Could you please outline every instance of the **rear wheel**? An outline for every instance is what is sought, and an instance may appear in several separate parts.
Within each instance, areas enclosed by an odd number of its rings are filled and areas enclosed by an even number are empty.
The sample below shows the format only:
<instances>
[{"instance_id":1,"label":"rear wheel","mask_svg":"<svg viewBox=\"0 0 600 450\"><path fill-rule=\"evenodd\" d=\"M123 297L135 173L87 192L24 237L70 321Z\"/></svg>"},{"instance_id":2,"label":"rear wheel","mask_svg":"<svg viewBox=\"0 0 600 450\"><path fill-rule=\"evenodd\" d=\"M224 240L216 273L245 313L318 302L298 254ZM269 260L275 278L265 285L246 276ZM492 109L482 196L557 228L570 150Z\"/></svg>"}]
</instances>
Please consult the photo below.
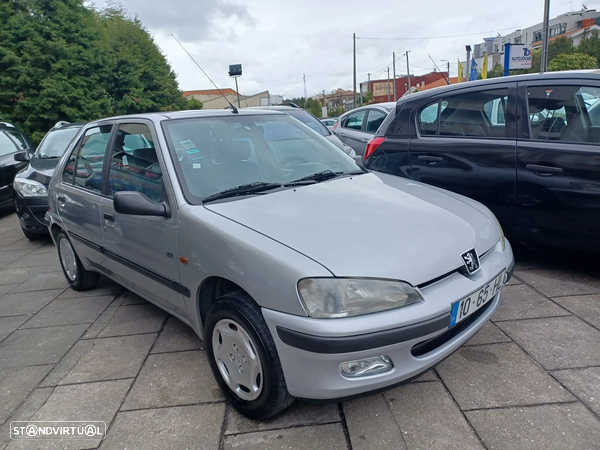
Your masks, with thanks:
<instances>
[{"instance_id":1,"label":"rear wheel","mask_svg":"<svg viewBox=\"0 0 600 450\"><path fill-rule=\"evenodd\" d=\"M59 258L63 272L67 281L72 288L77 291L83 291L92 289L97 286L99 279L99 274L96 272L89 271L84 268L69 239L62 230L57 235L56 239Z\"/></svg>"},{"instance_id":2,"label":"rear wheel","mask_svg":"<svg viewBox=\"0 0 600 450\"><path fill-rule=\"evenodd\" d=\"M252 419L265 419L275 416L289 406L295 400L288 393L281 365L274 342L258 306L251 297L240 290L221 297L209 310L205 325L205 342L212 371L226 397L239 412Z\"/></svg>"}]
</instances>

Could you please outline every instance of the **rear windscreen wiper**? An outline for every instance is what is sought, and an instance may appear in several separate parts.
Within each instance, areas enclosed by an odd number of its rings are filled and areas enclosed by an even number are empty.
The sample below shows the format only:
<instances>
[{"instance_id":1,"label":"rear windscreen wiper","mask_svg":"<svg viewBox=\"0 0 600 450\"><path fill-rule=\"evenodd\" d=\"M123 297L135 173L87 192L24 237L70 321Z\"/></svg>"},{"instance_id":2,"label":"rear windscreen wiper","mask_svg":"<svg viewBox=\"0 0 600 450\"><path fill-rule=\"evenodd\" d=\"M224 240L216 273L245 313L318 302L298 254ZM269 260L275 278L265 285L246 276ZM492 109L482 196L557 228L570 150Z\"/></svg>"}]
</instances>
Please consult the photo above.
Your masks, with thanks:
<instances>
[{"instance_id":1,"label":"rear windscreen wiper","mask_svg":"<svg viewBox=\"0 0 600 450\"><path fill-rule=\"evenodd\" d=\"M282 187L282 185L278 183L256 182L252 183L246 184L224 190L208 196L201 201L205 203L221 199L244 195L262 192Z\"/></svg>"}]
</instances>

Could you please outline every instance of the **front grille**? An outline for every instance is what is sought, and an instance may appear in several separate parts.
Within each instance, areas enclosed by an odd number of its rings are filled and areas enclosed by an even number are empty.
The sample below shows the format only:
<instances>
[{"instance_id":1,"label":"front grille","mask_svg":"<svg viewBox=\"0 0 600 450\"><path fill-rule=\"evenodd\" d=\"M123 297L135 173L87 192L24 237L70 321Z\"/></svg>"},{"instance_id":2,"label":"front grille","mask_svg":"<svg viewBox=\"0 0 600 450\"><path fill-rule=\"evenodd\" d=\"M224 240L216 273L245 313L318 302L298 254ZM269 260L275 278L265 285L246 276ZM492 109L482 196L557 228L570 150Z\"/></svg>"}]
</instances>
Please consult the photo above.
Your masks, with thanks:
<instances>
[{"instance_id":1,"label":"front grille","mask_svg":"<svg viewBox=\"0 0 600 450\"><path fill-rule=\"evenodd\" d=\"M464 276L468 277L469 275L464 265L457 268L431 280L425 282L416 286L421 289L422 289L427 287L437 282L449 277L457 272ZM491 251L494 248L492 247L485 252L479 256L480 263L482 262L483 258L487 256Z\"/></svg>"},{"instance_id":2,"label":"front grille","mask_svg":"<svg viewBox=\"0 0 600 450\"><path fill-rule=\"evenodd\" d=\"M425 341L419 343L412 347L411 352L412 355L417 357L422 356L440 347L461 333L469 327L489 309L494 300L487 303L477 311L463 321L451 328L447 331L440 335Z\"/></svg>"}]
</instances>

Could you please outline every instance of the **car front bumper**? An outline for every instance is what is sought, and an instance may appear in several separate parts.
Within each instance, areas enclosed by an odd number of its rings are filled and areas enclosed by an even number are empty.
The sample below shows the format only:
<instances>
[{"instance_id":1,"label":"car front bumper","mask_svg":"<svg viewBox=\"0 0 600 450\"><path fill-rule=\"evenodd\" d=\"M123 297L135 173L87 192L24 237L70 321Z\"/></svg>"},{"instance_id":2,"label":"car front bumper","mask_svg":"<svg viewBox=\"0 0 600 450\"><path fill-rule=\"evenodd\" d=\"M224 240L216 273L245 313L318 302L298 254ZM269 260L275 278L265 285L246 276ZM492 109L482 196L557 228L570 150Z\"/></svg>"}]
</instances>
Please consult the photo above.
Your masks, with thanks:
<instances>
[{"instance_id":1,"label":"car front bumper","mask_svg":"<svg viewBox=\"0 0 600 450\"><path fill-rule=\"evenodd\" d=\"M28 231L41 234L47 234L48 230L45 215L48 209L48 198L25 198L22 196L15 190L14 195L14 200L16 211L20 221L22 228Z\"/></svg>"},{"instance_id":2,"label":"car front bumper","mask_svg":"<svg viewBox=\"0 0 600 450\"><path fill-rule=\"evenodd\" d=\"M507 240L505 250L498 244L481 259L481 269L475 274L468 277L456 272L432 284L419 288L424 300L421 309L409 307L368 315L339 319L316 319L287 314L263 308L263 314L274 339L283 369L288 390L292 396L312 400L336 400L350 398L374 391L385 389L414 378L448 357L473 336L492 316L500 304L501 291L479 310L449 329L451 304L482 288L504 270L506 283L512 274L514 261L511 247ZM340 372L340 364L385 355L391 360L393 367L384 373L356 378L347 378ZM427 311L427 315L416 316L414 311Z\"/></svg>"}]
</instances>

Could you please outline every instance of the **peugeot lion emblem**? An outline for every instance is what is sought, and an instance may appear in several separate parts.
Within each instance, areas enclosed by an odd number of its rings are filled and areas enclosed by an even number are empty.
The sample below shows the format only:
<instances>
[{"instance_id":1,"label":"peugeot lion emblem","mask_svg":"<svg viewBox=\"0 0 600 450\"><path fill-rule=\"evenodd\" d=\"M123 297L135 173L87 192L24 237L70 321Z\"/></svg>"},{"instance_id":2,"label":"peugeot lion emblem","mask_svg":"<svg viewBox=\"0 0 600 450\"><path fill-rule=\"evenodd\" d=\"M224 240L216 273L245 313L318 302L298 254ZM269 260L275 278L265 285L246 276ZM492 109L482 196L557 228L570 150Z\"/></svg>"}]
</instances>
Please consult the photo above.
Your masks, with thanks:
<instances>
[{"instance_id":1,"label":"peugeot lion emblem","mask_svg":"<svg viewBox=\"0 0 600 450\"><path fill-rule=\"evenodd\" d=\"M470 275L476 272L480 269L480 263L479 258L475 249L473 249L461 255L462 258L469 275Z\"/></svg>"}]
</instances>

